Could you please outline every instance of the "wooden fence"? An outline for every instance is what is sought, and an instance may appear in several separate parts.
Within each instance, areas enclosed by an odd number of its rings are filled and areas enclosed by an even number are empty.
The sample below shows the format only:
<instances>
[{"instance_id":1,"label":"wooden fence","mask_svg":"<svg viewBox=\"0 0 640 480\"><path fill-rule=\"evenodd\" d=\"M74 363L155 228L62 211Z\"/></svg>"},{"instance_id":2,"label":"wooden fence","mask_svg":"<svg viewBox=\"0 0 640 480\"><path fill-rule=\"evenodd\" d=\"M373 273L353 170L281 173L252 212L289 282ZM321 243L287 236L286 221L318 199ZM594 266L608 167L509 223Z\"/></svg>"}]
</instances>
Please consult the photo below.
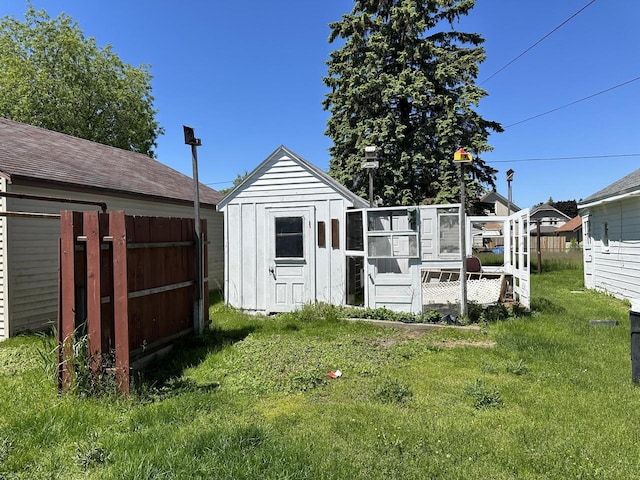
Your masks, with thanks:
<instances>
[{"instance_id":1,"label":"wooden fence","mask_svg":"<svg viewBox=\"0 0 640 480\"><path fill-rule=\"evenodd\" d=\"M563 253L569 250L565 236L540 236L540 250L543 252L556 252ZM537 239L534 236L531 241L532 245L532 248L537 248L535 247Z\"/></svg>"},{"instance_id":2,"label":"wooden fence","mask_svg":"<svg viewBox=\"0 0 640 480\"><path fill-rule=\"evenodd\" d=\"M61 213L61 219L58 333L59 346L59 387L65 390L73 380L73 343L81 335L87 335L89 347L88 359L74 359L88 362L93 371L101 373L108 369L115 374L119 393L128 394L130 387L130 372L133 364L155 353L180 337L193 331L194 317L197 313L198 286L196 238L193 219L125 216L122 210L108 213L66 211ZM203 272L208 272L207 263L206 220L202 224ZM204 313L208 312L208 284L205 276Z\"/></svg>"}]
</instances>

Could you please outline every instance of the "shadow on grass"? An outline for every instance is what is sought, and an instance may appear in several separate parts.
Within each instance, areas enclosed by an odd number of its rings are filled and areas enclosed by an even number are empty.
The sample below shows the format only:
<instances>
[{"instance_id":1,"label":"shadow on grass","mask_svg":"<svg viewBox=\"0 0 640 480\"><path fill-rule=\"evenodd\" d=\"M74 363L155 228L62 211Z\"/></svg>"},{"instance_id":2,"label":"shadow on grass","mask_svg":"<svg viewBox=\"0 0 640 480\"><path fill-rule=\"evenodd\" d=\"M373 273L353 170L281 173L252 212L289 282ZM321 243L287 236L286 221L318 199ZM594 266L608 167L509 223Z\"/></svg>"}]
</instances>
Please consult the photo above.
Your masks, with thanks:
<instances>
[{"instance_id":1,"label":"shadow on grass","mask_svg":"<svg viewBox=\"0 0 640 480\"><path fill-rule=\"evenodd\" d=\"M214 327L212 323L204 331L202 335L189 335L175 342L169 353L152 361L141 371L137 373L134 379L135 390L141 398L150 397L162 397L171 396L186 391L200 391L209 392L214 390L220 386L216 383L208 384L199 384L190 379L182 377L185 370L200 364L210 355L246 338L250 334L256 330L255 325L244 325L232 328L226 328ZM221 296L213 291L210 295L210 306L221 302Z\"/></svg>"}]
</instances>

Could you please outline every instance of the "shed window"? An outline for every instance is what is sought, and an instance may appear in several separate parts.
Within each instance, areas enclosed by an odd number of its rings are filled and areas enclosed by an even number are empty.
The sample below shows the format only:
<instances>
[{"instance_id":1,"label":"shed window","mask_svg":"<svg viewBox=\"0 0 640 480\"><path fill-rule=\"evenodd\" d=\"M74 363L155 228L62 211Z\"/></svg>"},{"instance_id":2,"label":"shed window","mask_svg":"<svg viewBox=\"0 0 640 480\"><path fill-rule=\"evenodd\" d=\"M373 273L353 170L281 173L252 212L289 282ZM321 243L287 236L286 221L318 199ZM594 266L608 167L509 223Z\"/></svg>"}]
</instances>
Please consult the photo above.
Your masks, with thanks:
<instances>
[{"instance_id":1,"label":"shed window","mask_svg":"<svg viewBox=\"0 0 640 480\"><path fill-rule=\"evenodd\" d=\"M332 219L331 221L332 233L332 248L336 249L339 248L340 244L339 238L340 238L339 224L339 220L337 219Z\"/></svg>"},{"instance_id":2,"label":"shed window","mask_svg":"<svg viewBox=\"0 0 640 480\"><path fill-rule=\"evenodd\" d=\"M346 249L352 251L364 251L363 226L363 215L362 211L352 211L346 213Z\"/></svg>"},{"instance_id":3,"label":"shed window","mask_svg":"<svg viewBox=\"0 0 640 480\"><path fill-rule=\"evenodd\" d=\"M303 217L275 217L275 258L304 258L303 239Z\"/></svg>"},{"instance_id":4,"label":"shed window","mask_svg":"<svg viewBox=\"0 0 640 480\"><path fill-rule=\"evenodd\" d=\"M318 221L317 224L317 243L318 247L322 248L326 246L326 239L325 222L323 221Z\"/></svg>"},{"instance_id":5,"label":"shed window","mask_svg":"<svg viewBox=\"0 0 640 480\"><path fill-rule=\"evenodd\" d=\"M439 235L440 239L439 246L439 254L452 253L460 253L459 215L456 213L439 213Z\"/></svg>"},{"instance_id":6,"label":"shed window","mask_svg":"<svg viewBox=\"0 0 640 480\"><path fill-rule=\"evenodd\" d=\"M609 231L608 222L604 222L603 227L603 239L602 237L603 251L608 253L609 249Z\"/></svg>"}]
</instances>

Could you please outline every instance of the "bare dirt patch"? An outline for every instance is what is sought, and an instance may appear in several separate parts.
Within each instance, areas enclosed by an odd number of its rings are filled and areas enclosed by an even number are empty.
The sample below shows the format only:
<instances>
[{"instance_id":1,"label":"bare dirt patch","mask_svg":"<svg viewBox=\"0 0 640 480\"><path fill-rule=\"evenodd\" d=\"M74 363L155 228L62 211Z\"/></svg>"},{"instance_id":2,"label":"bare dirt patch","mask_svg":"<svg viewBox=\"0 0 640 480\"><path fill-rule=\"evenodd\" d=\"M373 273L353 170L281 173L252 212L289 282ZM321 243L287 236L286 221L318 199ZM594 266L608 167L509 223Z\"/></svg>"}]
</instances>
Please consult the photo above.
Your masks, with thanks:
<instances>
[{"instance_id":1,"label":"bare dirt patch","mask_svg":"<svg viewBox=\"0 0 640 480\"><path fill-rule=\"evenodd\" d=\"M489 348L493 348L496 346L496 342L492 341L474 341L458 339L459 340L443 340L440 342L434 342L434 346L435 345L445 348L451 348L464 347L471 346L469 347Z\"/></svg>"}]
</instances>

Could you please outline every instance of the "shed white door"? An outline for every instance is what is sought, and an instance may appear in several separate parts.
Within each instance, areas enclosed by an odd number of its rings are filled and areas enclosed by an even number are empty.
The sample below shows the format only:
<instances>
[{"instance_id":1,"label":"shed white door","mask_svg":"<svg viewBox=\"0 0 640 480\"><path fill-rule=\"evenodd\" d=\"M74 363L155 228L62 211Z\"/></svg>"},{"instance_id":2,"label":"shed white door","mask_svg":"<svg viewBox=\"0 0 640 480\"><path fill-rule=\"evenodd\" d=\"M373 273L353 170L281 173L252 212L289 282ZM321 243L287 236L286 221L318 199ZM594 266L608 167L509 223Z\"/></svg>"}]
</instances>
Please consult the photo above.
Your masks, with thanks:
<instances>
[{"instance_id":1,"label":"shed white door","mask_svg":"<svg viewBox=\"0 0 640 480\"><path fill-rule=\"evenodd\" d=\"M284 312L291 311L315 299L314 265L315 261L314 240L314 217L312 208L292 208L288 209L268 210L267 244L268 266L267 276L268 308L269 312Z\"/></svg>"}]
</instances>

